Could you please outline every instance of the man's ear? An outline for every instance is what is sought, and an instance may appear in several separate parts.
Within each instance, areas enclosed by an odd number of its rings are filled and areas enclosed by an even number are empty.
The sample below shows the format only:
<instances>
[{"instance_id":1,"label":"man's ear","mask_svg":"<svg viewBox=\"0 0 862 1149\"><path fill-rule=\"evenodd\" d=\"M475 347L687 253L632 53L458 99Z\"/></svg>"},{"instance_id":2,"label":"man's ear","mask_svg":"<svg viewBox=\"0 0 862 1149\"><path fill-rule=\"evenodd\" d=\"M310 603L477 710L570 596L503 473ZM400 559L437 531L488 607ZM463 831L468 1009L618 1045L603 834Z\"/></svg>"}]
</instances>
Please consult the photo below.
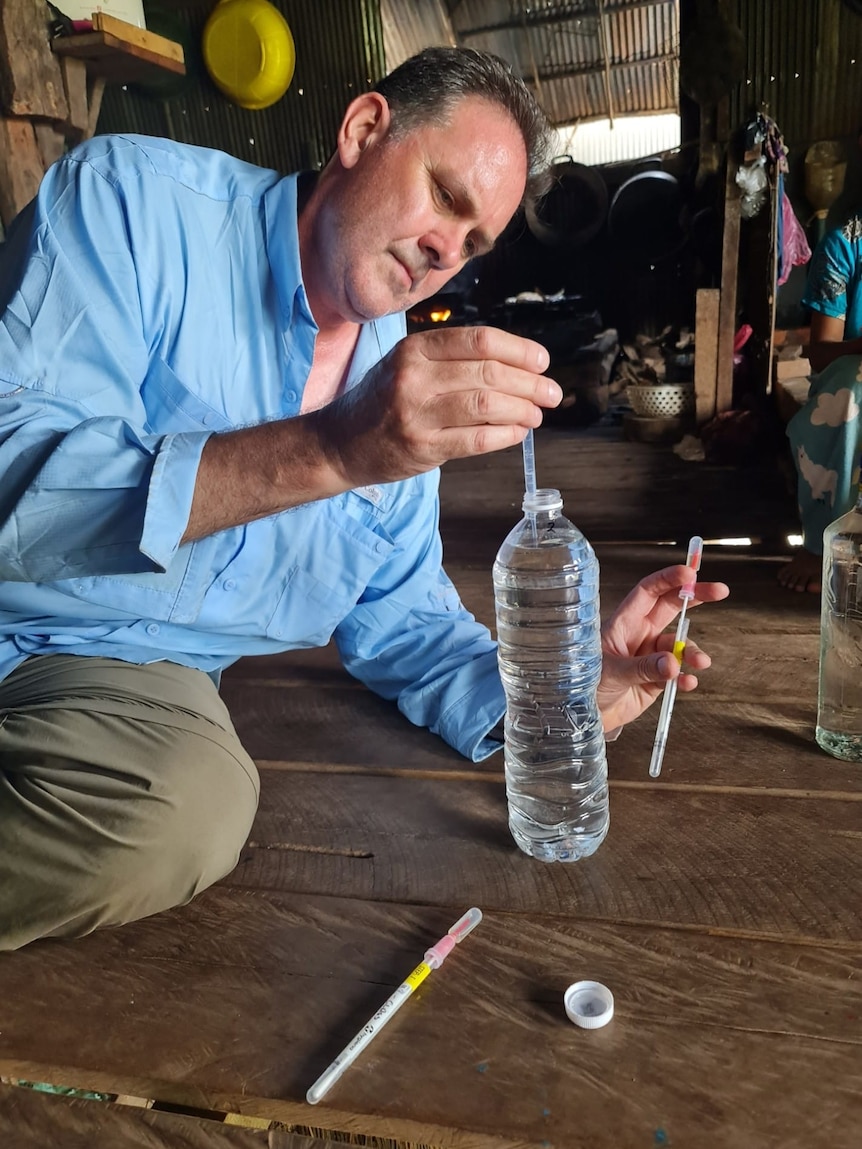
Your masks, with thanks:
<instances>
[{"instance_id":1,"label":"man's ear","mask_svg":"<svg viewBox=\"0 0 862 1149\"><path fill-rule=\"evenodd\" d=\"M348 107L344 115L337 137L337 151L342 164L346 169L354 166L358 161L362 153L372 144L380 142L388 133L391 121L391 112L387 100L377 92L367 92L355 98Z\"/></svg>"}]
</instances>

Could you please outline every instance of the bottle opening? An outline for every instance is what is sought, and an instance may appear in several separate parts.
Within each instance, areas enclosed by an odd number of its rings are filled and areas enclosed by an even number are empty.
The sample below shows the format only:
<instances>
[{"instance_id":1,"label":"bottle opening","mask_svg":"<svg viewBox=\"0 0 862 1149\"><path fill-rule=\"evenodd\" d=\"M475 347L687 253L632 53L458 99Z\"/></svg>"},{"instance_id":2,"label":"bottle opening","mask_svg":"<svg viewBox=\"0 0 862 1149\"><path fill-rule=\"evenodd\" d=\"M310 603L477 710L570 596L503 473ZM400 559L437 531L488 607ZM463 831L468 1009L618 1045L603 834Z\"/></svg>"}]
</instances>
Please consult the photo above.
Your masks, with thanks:
<instances>
[{"instance_id":1,"label":"bottle opening","mask_svg":"<svg viewBox=\"0 0 862 1149\"><path fill-rule=\"evenodd\" d=\"M522 508L526 513L549 513L562 510L563 502L560 491L556 489L539 489L532 492L526 492L523 499Z\"/></svg>"}]
</instances>

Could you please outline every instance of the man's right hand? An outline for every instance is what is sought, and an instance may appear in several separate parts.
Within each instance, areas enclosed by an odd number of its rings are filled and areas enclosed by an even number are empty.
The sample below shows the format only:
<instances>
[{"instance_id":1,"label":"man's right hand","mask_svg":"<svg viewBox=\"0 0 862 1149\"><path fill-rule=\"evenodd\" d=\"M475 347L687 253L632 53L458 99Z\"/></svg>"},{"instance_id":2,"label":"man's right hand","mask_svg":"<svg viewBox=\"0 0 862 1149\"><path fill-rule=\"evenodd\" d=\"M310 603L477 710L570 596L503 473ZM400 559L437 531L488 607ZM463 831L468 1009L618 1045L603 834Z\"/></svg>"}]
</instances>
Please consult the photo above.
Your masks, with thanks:
<instances>
[{"instance_id":1,"label":"man's right hand","mask_svg":"<svg viewBox=\"0 0 862 1149\"><path fill-rule=\"evenodd\" d=\"M184 543L308 502L333 496L352 488L404 479L430 470L450 459L488 452L518 444L542 419L542 409L557 406L563 395L556 383L540 374L549 364L548 352L538 343L489 327L446 329L412 335L399 342L352 390L320 409L292 419L278 420L212 436L203 449Z\"/></svg>"},{"instance_id":2,"label":"man's right hand","mask_svg":"<svg viewBox=\"0 0 862 1149\"><path fill-rule=\"evenodd\" d=\"M548 352L539 343L490 327L463 327L417 333L402 340L351 391L307 417L315 427L328 462L344 482L345 488L403 479L432 469L450 459L491 452L520 443L542 421L542 409L556 407L563 396L557 384L541 374L549 364Z\"/></svg>"}]
</instances>

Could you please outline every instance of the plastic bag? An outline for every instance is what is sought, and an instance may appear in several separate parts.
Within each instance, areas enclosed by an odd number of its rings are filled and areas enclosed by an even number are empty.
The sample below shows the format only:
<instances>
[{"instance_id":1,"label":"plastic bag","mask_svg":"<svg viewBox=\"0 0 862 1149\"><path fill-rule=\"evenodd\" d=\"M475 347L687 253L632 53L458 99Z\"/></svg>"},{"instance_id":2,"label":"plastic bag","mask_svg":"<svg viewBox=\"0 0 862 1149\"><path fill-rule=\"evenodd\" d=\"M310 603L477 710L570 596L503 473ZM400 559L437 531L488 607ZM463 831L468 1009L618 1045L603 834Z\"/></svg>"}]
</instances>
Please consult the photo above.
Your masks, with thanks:
<instances>
[{"instance_id":1,"label":"plastic bag","mask_svg":"<svg viewBox=\"0 0 862 1149\"><path fill-rule=\"evenodd\" d=\"M803 265L809 261L812 255L804 230L795 215L789 200L782 186L781 193L781 205L782 221L780 262L777 282L779 286L787 281L793 266Z\"/></svg>"},{"instance_id":2,"label":"plastic bag","mask_svg":"<svg viewBox=\"0 0 862 1149\"><path fill-rule=\"evenodd\" d=\"M761 156L758 160L750 164L742 166L738 169L735 179L742 192L741 199L741 214L743 218L750 219L757 215L766 203L768 194L768 178L765 168L765 157Z\"/></svg>"}]
</instances>

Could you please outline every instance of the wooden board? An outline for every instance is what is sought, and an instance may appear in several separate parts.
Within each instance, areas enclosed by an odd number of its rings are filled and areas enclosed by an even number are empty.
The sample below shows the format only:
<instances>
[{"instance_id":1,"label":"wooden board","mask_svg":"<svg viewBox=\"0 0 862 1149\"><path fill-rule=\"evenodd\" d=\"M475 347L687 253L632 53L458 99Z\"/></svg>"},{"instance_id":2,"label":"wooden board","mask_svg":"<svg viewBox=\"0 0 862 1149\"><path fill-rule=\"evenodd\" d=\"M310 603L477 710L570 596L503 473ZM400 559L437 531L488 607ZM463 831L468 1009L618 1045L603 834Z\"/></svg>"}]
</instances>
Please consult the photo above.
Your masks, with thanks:
<instances>
[{"instance_id":1,"label":"wooden board","mask_svg":"<svg viewBox=\"0 0 862 1149\"><path fill-rule=\"evenodd\" d=\"M715 415L718 360L718 344L720 289L704 288L696 290L696 318L694 371L696 422L699 427L708 421Z\"/></svg>"},{"instance_id":2,"label":"wooden board","mask_svg":"<svg viewBox=\"0 0 862 1149\"><path fill-rule=\"evenodd\" d=\"M662 1130L672 1144L775 1147L814 1145L856 1149L862 1090L859 1076L862 949L595 923L576 911L563 918L493 911L403 1009L318 1107L303 1102L308 1085L468 903L465 897L440 908L218 888L183 910L67 945L49 944L4 958L6 1010L0 1071L8 1074L10 1043L22 1072L65 1077L86 1088L115 1088L192 1106L209 1106L313 1127L440 1147L654 1145ZM615 1018L607 1029L591 1033L572 1027L561 1008L565 986L582 976L602 980L615 994Z\"/></svg>"},{"instance_id":3,"label":"wooden board","mask_svg":"<svg viewBox=\"0 0 862 1149\"><path fill-rule=\"evenodd\" d=\"M733 154L732 147L727 148L722 254L721 291L719 314L718 345L718 364L716 382L716 406L718 414L732 408L733 394L733 344L738 324L737 305L741 219L741 195L735 181L738 164Z\"/></svg>"},{"instance_id":4,"label":"wooden board","mask_svg":"<svg viewBox=\"0 0 862 1149\"><path fill-rule=\"evenodd\" d=\"M14 218L36 196L43 174L42 158L32 124L29 120L0 117L0 220L5 227L9 226Z\"/></svg>"},{"instance_id":5,"label":"wooden board","mask_svg":"<svg viewBox=\"0 0 862 1149\"><path fill-rule=\"evenodd\" d=\"M182 45L136 27L102 13L93 13L94 31L56 38L51 44L56 54L85 60L89 75L102 77L109 83L129 83L140 82L168 72L183 75L185 71Z\"/></svg>"},{"instance_id":6,"label":"wooden board","mask_svg":"<svg viewBox=\"0 0 862 1149\"><path fill-rule=\"evenodd\" d=\"M43 942L0 958L0 1075L105 1091L181 1108L282 1123L267 1133L388 1149L619 1149L660 1145L739 1149L856 1149L862 1114L862 919L862 772L823 754L813 742L819 617L816 597L779 591L780 529L793 518L778 473L684 464L667 450L593 436L545 432L536 438L540 475L564 488L569 517L596 534L605 613L645 572L682 559L689 535L720 528L770 539L751 548L707 547L703 575L731 583L731 600L693 612L691 637L709 649L715 662L694 695L678 697L662 778L647 777L656 712L631 725L609 749L612 830L595 857L572 866L544 866L518 853L508 833L501 757L471 764L345 675L333 647L241 662L224 675L223 694L262 773L261 809L236 872L184 908L74 942ZM443 529L449 572L478 617L493 624L490 561L520 511L520 455L510 452L448 468L443 478ZM472 903L486 911L483 923L427 982L317 1108L304 1103L306 1088L440 935ZM601 979L616 995L615 1019L593 1034L572 1027L562 1009L564 988L580 977ZM661 529L675 546L651 545Z\"/></svg>"},{"instance_id":7,"label":"wooden board","mask_svg":"<svg viewBox=\"0 0 862 1149\"><path fill-rule=\"evenodd\" d=\"M159 1112L141 1107L50 1095L27 1088L0 1085L0 1143L12 1149L47 1149L50 1145L66 1149L200 1149L268 1149L267 1130L246 1130L190 1116ZM295 1149L305 1149L298 1142Z\"/></svg>"}]
</instances>

